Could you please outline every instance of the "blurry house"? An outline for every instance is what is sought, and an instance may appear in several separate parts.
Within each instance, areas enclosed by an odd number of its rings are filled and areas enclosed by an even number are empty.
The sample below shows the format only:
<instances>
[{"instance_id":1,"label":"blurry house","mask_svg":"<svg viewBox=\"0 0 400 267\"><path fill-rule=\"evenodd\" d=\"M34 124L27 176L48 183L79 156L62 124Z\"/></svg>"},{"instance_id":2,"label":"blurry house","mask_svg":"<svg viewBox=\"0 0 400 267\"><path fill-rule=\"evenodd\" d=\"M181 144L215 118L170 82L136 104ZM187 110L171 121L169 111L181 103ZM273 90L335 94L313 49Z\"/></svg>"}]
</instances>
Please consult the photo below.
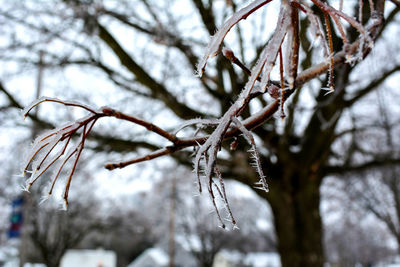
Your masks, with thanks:
<instances>
[{"instance_id":1,"label":"blurry house","mask_svg":"<svg viewBox=\"0 0 400 267\"><path fill-rule=\"evenodd\" d=\"M216 254L214 258L213 267L241 267L243 266L242 262L243 258L242 254L236 251L234 251L222 250Z\"/></svg>"},{"instance_id":2,"label":"blurry house","mask_svg":"<svg viewBox=\"0 0 400 267\"><path fill-rule=\"evenodd\" d=\"M213 267L281 267L281 262L279 254L274 252L262 253L253 253L243 254L236 251L231 251L223 250L216 254L214 260Z\"/></svg>"},{"instance_id":3,"label":"blurry house","mask_svg":"<svg viewBox=\"0 0 400 267\"><path fill-rule=\"evenodd\" d=\"M5 267L19 267L19 259L15 258L17 259L8 260L4 261L0 261L0 266ZM26 263L22 266L25 267L46 267L46 265L45 264L37 263Z\"/></svg>"},{"instance_id":4,"label":"blurry house","mask_svg":"<svg viewBox=\"0 0 400 267\"><path fill-rule=\"evenodd\" d=\"M169 260L169 258L165 251L159 248L150 248L145 251L130 264L129 263L128 267L164 267L168 266Z\"/></svg>"},{"instance_id":5,"label":"blurry house","mask_svg":"<svg viewBox=\"0 0 400 267\"><path fill-rule=\"evenodd\" d=\"M376 267L400 267L400 255L398 255L383 261L379 262L371 266Z\"/></svg>"},{"instance_id":6,"label":"blurry house","mask_svg":"<svg viewBox=\"0 0 400 267\"><path fill-rule=\"evenodd\" d=\"M82 266L89 267L116 267L117 260L116 253L112 251L108 251L101 249L96 250L67 250L63 257L62 256L60 267Z\"/></svg>"},{"instance_id":7,"label":"blurry house","mask_svg":"<svg viewBox=\"0 0 400 267\"><path fill-rule=\"evenodd\" d=\"M158 247L148 249L145 251L131 263L128 267L165 267L169 265L169 257L167 253L167 249L162 246L164 244L160 243ZM196 261L192 255L188 251L184 250L180 244L176 242L175 249L175 254L174 267L194 267L198 266Z\"/></svg>"},{"instance_id":8,"label":"blurry house","mask_svg":"<svg viewBox=\"0 0 400 267\"><path fill-rule=\"evenodd\" d=\"M281 261L280 256L278 253L274 252L264 252L260 253L247 253L244 259L244 264L253 267L281 267Z\"/></svg>"}]
</instances>

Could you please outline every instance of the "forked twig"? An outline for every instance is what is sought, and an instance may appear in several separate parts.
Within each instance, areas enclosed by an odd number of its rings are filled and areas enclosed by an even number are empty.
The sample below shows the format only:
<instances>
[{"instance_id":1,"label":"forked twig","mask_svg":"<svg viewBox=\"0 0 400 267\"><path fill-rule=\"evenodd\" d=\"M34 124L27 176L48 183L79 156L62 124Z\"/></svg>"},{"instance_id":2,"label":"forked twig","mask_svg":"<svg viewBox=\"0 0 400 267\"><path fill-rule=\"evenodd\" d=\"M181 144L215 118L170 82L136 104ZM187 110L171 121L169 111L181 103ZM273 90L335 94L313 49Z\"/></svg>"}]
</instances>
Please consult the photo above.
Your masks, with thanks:
<instances>
[{"instance_id":1,"label":"forked twig","mask_svg":"<svg viewBox=\"0 0 400 267\"><path fill-rule=\"evenodd\" d=\"M99 110L95 110L87 106L75 102L43 97L34 102L23 110L24 119L32 109L45 102L51 102L84 109L90 112L87 116L65 125L46 132L36 138L27 156L23 169L24 176L28 172L31 174L26 183L25 189L29 191L36 181L58 161L62 159L61 163L55 175L52 179L50 190L48 192L48 197L52 195L55 184L68 161L75 156L73 164L66 183L64 194L64 203L66 208L68 204L68 196L72 178L74 174L80 157L85 145L85 141L91 131L99 118L104 117L113 117L122 120L128 121L144 127L148 130L174 143L177 139L174 135L153 124L132 116L130 116L106 107ZM71 143L72 137L80 131L80 141L63 157L68 147ZM62 147L58 152L54 152L57 147ZM147 160L151 158L147 157Z\"/></svg>"}]
</instances>

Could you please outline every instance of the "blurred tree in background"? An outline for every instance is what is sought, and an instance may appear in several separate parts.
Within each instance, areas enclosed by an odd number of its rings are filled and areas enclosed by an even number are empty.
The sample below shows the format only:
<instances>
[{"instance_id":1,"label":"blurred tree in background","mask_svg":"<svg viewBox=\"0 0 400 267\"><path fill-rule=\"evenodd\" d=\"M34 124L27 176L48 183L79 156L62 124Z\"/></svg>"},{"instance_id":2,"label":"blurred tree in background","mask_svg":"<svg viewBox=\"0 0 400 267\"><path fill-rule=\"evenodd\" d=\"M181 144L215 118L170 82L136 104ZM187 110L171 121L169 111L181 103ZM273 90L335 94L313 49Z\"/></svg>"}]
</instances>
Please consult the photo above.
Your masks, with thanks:
<instances>
[{"instance_id":1,"label":"blurred tree in background","mask_svg":"<svg viewBox=\"0 0 400 267\"><path fill-rule=\"evenodd\" d=\"M18 111L36 98L32 84L38 68L43 68L47 76L41 94L62 99L74 99L93 107L108 106L155 124L172 132L185 120L199 118L216 120L228 111L248 80L248 75L222 55L216 56L201 79L192 75L212 34L232 14L248 3L247 1L152 1L148 0L116 1L27 1L17 2L3 1L0 12L1 36L0 58L2 62L0 92L1 90L0 122L9 128L22 127L17 118ZM283 266L322 266L325 259L323 249L323 224L321 218L321 187L327 191L335 189L325 183L327 177L347 177L377 168L389 169L399 164L400 156L398 91L400 59L397 53L399 45L393 37L400 34L398 1L380 1L332 1L337 9L342 2L344 12L358 18L365 27L374 23L373 15L384 15L384 23L371 30L376 41L373 49L365 60L345 65L343 57L333 72L335 91L328 95L321 89L330 83L329 75L317 75L291 92L284 106L286 118L266 116L251 130L257 144L261 163L270 187L269 193L259 190L254 191L271 205L274 221L277 249L281 256ZM192 166L191 150L173 146L167 141L128 123L106 119L97 123L87 140L84 155L97 164L111 159L115 161L143 155L167 147L168 152L180 164ZM281 1L273 1L234 27L225 42L245 66L253 66L272 34ZM223 177L233 179L253 188L260 178L252 167L245 140L235 138L232 144L237 148L230 149L231 140L222 143L217 165ZM326 62L327 58L321 57L321 41L315 40L309 18L297 1L290 1L299 19L299 77L304 77L318 62ZM29 116L31 122L41 128L54 128L60 125L59 121L76 120L82 113L45 104L47 108ZM276 111L280 102L271 94L256 95L241 112L242 121L252 118L272 105ZM342 24L343 30L332 21L332 48L338 58L347 49L341 36L343 31L352 43L360 36L352 25ZM366 180L367 174L359 179L365 188L355 190L361 206L366 207L382 221L387 217L376 209L378 204L362 202L363 199L374 199L365 194L383 192L376 186L371 193L366 190L371 187ZM398 236L399 223L397 218L386 223L390 232ZM387 185L394 184L393 201L397 201L398 180L393 179L389 182L382 178L382 182ZM310 5L310 9L323 21L324 14L313 2L304 0ZM194 136L196 129L189 127L180 132L177 136ZM279 72L271 72L272 80L280 80ZM212 128L206 126L202 131L206 134L212 133ZM253 212L257 215L258 207L254 205Z\"/></svg>"}]
</instances>

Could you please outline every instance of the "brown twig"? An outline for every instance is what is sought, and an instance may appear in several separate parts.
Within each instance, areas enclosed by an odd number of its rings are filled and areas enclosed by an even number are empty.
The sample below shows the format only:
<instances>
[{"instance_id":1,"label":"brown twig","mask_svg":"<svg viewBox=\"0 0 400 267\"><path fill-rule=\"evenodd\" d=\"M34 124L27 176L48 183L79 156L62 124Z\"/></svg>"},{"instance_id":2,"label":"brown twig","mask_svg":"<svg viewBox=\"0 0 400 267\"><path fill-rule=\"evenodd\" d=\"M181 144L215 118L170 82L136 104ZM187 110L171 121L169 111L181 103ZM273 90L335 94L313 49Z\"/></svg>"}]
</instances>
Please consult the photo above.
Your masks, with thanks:
<instances>
[{"instance_id":1,"label":"brown twig","mask_svg":"<svg viewBox=\"0 0 400 267\"><path fill-rule=\"evenodd\" d=\"M287 59L290 60L288 78L289 82L289 89L293 90L295 85L294 82L296 80L298 72L299 53L300 43L299 22L299 18L298 9L296 8L291 8L291 24L292 38L291 43L292 41L292 47L289 47L290 51L291 58ZM298 1L297 0L292 2L293 3L298 3Z\"/></svg>"},{"instance_id":2,"label":"brown twig","mask_svg":"<svg viewBox=\"0 0 400 267\"><path fill-rule=\"evenodd\" d=\"M282 48L279 49L279 53L280 75L280 81L281 85L280 92L280 100L281 118L283 119L285 118L284 105L285 98L284 93L285 83L283 69L283 61L282 52Z\"/></svg>"},{"instance_id":3,"label":"brown twig","mask_svg":"<svg viewBox=\"0 0 400 267\"><path fill-rule=\"evenodd\" d=\"M161 128L151 123L141 119L120 112L110 108L103 108L102 110L102 114L103 116L114 117L118 119L128 121L133 123L144 127L149 131L153 132L170 141L174 143L178 140L176 136Z\"/></svg>"},{"instance_id":4,"label":"brown twig","mask_svg":"<svg viewBox=\"0 0 400 267\"><path fill-rule=\"evenodd\" d=\"M251 76L251 72L249 68L244 65L234 54L233 51L227 48L224 48L222 51L224 56L234 64L238 66L240 68L249 76ZM259 77L256 79L259 81L261 81L261 78Z\"/></svg>"},{"instance_id":5,"label":"brown twig","mask_svg":"<svg viewBox=\"0 0 400 267\"><path fill-rule=\"evenodd\" d=\"M102 117L114 117L118 119L128 121L144 127L148 130L170 141L174 144L177 140L176 136L151 123L123 113L114 110L110 108L104 108L100 111L95 111L94 109L78 103L49 98L41 98L26 108L23 114L25 118L33 108L45 102L52 102L61 104L68 106L78 107L90 111L90 115L67 125L50 131L40 136L36 139L25 164L24 173L28 170L29 166L32 166L32 173L27 182L26 190L28 191L39 178L63 156L73 136L81 129L83 129L80 135L81 140L75 147L64 159L59 167L57 172L52 182L48 195L52 194L55 184L66 163L75 155L74 162L65 187L64 198L65 209L68 204L68 194L72 179L78 162L84 147L85 141L98 119ZM50 159L49 158L53 150L65 141L60 151ZM150 157L146 157L146 160L150 160Z\"/></svg>"},{"instance_id":6,"label":"brown twig","mask_svg":"<svg viewBox=\"0 0 400 267\"><path fill-rule=\"evenodd\" d=\"M338 17L336 15L332 15L331 17L334 21L337 26L341 37L343 41L344 45L348 45L349 42L347 36L345 32L342 24Z\"/></svg>"},{"instance_id":7,"label":"brown twig","mask_svg":"<svg viewBox=\"0 0 400 267\"><path fill-rule=\"evenodd\" d=\"M330 62L329 67L329 71L328 92L332 92L334 91L334 87L333 78L334 72L333 67L334 69L333 54L333 42L332 31L330 25L329 17L327 13L324 13L324 17L326 25L328 39L329 47L329 53L330 51L329 60Z\"/></svg>"}]
</instances>

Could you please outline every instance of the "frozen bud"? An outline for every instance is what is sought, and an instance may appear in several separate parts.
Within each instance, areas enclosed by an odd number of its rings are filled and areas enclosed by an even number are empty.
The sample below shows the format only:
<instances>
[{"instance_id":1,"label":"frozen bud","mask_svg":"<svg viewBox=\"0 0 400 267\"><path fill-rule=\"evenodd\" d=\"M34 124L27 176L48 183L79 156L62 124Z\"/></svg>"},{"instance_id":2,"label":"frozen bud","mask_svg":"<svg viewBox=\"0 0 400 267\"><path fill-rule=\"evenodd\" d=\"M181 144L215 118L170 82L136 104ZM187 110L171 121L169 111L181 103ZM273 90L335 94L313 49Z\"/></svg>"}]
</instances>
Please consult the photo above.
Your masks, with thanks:
<instances>
[{"instance_id":1,"label":"frozen bud","mask_svg":"<svg viewBox=\"0 0 400 267\"><path fill-rule=\"evenodd\" d=\"M281 89L277 86L272 84L268 87L268 92L271 97L275 99L278 99L280 97L280 93Z\"/></svg>"},{"instance_id":2,"label":"frozen bud","mask_svg":"<svg viewBox=\"0 0 400 267\"><path fill-rule=\"evenodd\" d=\"M111 108L107 107L103 107L102 110L102 111L104 114L109 116L115 114L115 110L114 110Z\"/></svg>"},{"instance_id":3,"label":"frozen bud","mask_svg":"<svg viewBox=\"0 0 400 267\"><path fill-rule=\"evenodd\" d=\"M234 61L236 58L232 50L228 48L224 47L222 51L224 56L229 60L232 61Z\"/></svg>"}]
</instances>

